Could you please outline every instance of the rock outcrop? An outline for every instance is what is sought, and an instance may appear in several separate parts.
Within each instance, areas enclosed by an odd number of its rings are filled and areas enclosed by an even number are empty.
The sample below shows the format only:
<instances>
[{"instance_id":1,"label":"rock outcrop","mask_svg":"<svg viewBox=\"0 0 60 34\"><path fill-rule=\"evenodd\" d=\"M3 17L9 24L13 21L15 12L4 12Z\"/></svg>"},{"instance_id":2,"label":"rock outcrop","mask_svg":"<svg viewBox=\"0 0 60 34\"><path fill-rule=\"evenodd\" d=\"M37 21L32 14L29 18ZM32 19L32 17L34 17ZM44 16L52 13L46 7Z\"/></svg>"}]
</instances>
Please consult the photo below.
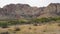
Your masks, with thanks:
<instances>
[{"instance_id":1,"label":"rock outcrop","mask_svg":"<svg viewBox=\"0 0 60 34\"><path fill-rule=\"evenodd\" d=\"M50 4L46 7L42 7L36 8L38 7L32 7L27 4L11 4L7 5L2 8L0 8L0 19L15 19L26 18L30 18L43 17L53 17L60 16L60 3L52 3Z\"/></svg>"},{"instance_id":2,"label":"rock outcrop","mask_svg":"<svg viewBox=\"0 0 60 34\"><path fill-rule=\"evenodd\" d=\"M60 3L52 3L50 4L46 7L42 13L43 14L39 17L56 17L60 16Z\"/></svg>"}]
</instances>

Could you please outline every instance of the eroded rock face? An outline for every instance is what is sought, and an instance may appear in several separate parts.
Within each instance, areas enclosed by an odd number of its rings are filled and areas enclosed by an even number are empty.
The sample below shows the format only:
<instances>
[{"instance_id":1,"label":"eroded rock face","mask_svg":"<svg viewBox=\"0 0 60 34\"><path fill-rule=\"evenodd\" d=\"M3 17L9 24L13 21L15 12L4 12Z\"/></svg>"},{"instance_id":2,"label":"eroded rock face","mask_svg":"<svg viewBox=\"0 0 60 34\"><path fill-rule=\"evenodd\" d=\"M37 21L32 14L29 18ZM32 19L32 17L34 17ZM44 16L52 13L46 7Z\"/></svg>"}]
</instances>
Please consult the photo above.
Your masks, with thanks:
<instances>
[{"instance_id":1,"label":"eroded rock face","mask_svg":"<svg viewBox=\"0 0 60 34\"><path fill-rule=\"evenodd\" d=\"M46 7L42 7L36 8L38 7L32 7L27 4L11 4L7 5L2 8L0 8L0 19L13 19L26 18L30 18L43 17L53 17L60 16L60 3L52 3L50 4Z\"/></svg>"},{"instance_id":2,"label":"eroded rock face","mask_svg":"<svg viewBox=\"0 0 60 34\"><path fill-rule=\"evenodd\" d=\"M8 5L7 5L2 8L0 8L0 17L2 14L2 17L1 19L5 18L3 19L14 19L17 18L15 19L20 18L31 18L35 16L36 17L40 15L41 14L36 14L40 12L40 9L36 7L31 7L27 4L10 4ZM5 17L3 17L3 16L4 16Z\"/></svg>"},{"instance_id":3,"label":"eroded rock face","mask_svg":"<svg viewBox=\"0 0 60 34\"><path fill-rule=\"evenodd\" d=\"M60 16L60 3L52 3L48 5L44 10L42 15L40 16L43 17L55 17Z\"/></svg>"}]
</instances>

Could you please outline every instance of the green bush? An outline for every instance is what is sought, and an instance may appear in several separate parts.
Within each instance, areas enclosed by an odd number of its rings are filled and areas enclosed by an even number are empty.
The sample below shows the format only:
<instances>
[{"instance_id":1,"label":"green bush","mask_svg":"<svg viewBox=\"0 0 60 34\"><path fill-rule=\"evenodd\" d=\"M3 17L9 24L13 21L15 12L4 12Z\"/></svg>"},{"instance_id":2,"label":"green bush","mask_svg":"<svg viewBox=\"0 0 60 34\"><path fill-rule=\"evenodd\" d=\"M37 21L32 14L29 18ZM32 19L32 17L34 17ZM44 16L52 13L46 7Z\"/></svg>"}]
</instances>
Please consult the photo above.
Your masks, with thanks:
<instances>
[{"instance_id":1,"label":"green bush","mask_svg":"<svg viewBox=\"0 0 60 34\"><path fill-rule=\"evenodd\" d=\"M20 24L18 20L11 20L13 21L8 21L8 24L11 25L15 25Z\"/></svg>"},{"instance_id":2,"label":"green bush","mask_svg":"<svg viewBox=\"0 0 60 34\"><path fill-rule=\"evenodd\" d=\"M0 27L4 28L8 28L8 24L6 23L0 23Z\"/></svg>"},{"instance_id":3,"label":"green bush","mask_svg":"<svg viewBox=\"0 0 60 34\"><path fill-rule=\"evenodd\" d=\"M37 19L33 19L32 22L36 23L40 23L49 22L49 19L47 18L35 18Z\"/></svg>"},{"instance_id":4,"label":"green bush","mask_svg":"<svg viewBox=\"0 0 60 34\"><path fill-rule=\"evenodd\" d=\"M25 19L21 19L20 21L19 19L20 24L27 24L28 22L29 21Z\"/></svg>"}]
</instances>

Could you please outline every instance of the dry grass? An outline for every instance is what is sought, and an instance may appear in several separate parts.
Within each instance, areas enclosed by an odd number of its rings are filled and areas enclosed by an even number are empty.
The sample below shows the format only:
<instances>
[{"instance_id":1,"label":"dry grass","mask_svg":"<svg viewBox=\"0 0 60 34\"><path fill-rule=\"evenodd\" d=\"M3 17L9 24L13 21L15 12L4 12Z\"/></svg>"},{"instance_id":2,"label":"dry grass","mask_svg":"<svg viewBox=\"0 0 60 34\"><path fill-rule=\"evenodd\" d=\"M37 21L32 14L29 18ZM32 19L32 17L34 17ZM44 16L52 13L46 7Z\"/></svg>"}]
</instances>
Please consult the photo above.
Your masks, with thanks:
<instances>
[{"instance_id":1,"label":"dry grass","mask_svg":"<svg viewBox=\"0 0 60 34\"><path fill-rule=\"evenodd\" d=\"M18 25L16 26L20 28L20 31L13 31L15 30L15 26L10 26L10 28L8 28L4 29L0 28L0 33L5 31L5 32L7 31L11 34L15 33L16 34L59 34L60 32L60 26L59 28L58 23L55 23L51 24L47 24L39 26L27 25ZM31 29L28 28L32 27L31 28Z\"/></svg>"}]
</instances>

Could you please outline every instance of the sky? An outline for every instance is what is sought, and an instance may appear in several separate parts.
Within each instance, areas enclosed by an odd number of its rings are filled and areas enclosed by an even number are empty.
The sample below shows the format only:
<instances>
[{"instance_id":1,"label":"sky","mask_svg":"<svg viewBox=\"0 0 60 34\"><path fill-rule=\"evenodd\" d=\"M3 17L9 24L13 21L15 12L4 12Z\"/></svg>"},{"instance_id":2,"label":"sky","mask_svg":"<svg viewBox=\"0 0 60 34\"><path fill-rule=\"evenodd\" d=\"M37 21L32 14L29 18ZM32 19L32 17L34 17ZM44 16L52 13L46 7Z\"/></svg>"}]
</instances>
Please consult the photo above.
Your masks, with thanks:
<instances>
[{"instance_id":1,"label":"sky","mask_svg":"<svg viewBox=\"0 0 60 34\"><path fill-rule=\"evenodd\" d=\"M25 4L29 4L30 6L34 6L41 7L49 5L51 3L60 3L60 0L0 0L0 7L2 7L8 4L12 4L11 3L15 4L20 3Z\"/></svg>"}]
</instances>

